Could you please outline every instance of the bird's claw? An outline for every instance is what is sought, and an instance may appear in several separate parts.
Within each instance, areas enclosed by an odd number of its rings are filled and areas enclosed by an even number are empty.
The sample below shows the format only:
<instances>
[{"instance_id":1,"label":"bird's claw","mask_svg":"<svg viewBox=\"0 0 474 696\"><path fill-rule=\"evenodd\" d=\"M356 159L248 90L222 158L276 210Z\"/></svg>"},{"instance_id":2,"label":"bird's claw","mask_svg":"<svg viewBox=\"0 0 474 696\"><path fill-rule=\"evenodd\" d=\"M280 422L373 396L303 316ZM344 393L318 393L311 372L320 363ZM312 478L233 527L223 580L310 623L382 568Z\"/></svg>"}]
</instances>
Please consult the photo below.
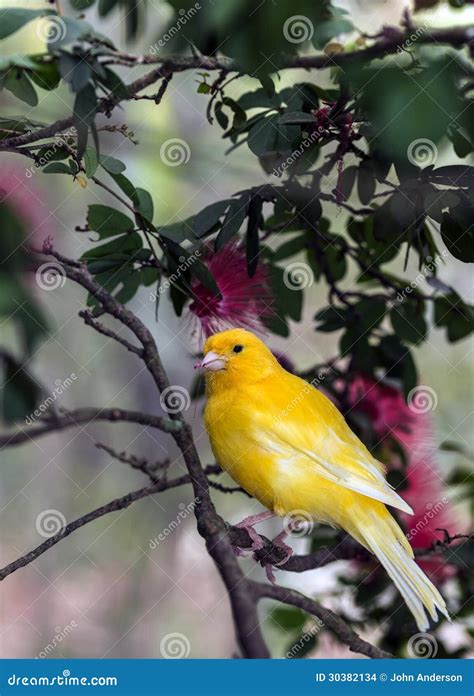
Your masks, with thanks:
<instances>
[{"instance_id":1,"label":"bird's claw","mask_svg":"<svg viewBox=\"0 0 474 696\"><path fill-rule=\"evenodd\" d=\"M276 584L276 580L274 572L274 568L277 569L286 563L293 553L293 549L281 540L287 533L283 533L279 535L272 540L272 544L285 551L285 556L279 561L273 564L269 564L265 566L265 571L268 579L272 584Z\"/></svg>"},{"instance_id":2,"label":"bird's claw","mask_svg":"<svg viewBox=\"0 0 474 696\"><path fill-rule=\"evenodd\" d=\"M258 533L254 528L254 527L248 524L245 524L245 521L236 525L238 527L246 530L248 534L252 541L250 548L251 550L256 551L260 549L264 546L263 542Z\"/></svg>"}]
</instances>

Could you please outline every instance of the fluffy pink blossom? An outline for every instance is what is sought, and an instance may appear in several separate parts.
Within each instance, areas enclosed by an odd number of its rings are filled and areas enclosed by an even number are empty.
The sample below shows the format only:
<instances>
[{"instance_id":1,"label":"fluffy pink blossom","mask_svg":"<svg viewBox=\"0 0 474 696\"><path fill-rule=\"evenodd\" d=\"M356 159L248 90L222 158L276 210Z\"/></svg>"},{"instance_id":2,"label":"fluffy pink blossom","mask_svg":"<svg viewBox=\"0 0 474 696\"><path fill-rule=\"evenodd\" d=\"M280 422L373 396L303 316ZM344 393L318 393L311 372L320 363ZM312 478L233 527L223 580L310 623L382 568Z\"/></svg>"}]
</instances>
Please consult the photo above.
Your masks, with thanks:
<instances>
[{"instance_id":1,"label":"fluffy pink blossom","mask_svg":"<svg viewBox=\"0 0 474 696\"><path fill-rule=\"evenodd\" d=\"M407 404L402 393L395 388L375 381L365 376L358 376L349 386L349 401L353 408L362 412L369 416L375 432L381 441L390 436L399 442L407 455L406 486L401 493L404 498L414 510L414 515L399 513L407 529L407 535L414 549L427 548L436 541L443 539L443 533L438 529L446 529L452 535L460 531L454 510L448 502L446 490L435 457L435 446L431 418L429 413L414 413ZM420 566L435 580L443 579L453 574L455 568L445 563L441 555L434 555L428 559L420 561Z\"/></svg>"},{"instance_id":2,"label":"fluffy pink blossom","mask_svg":"<svg viewBox=\"0 0 474 696\"><path fill-rule=\"evenodd\" d=\"M191 287L193 298L189 310L197 320L203 334L207 337L216 332L233 327L241 327L256 331L265 331L262 318L271 314L272 299L268 279L268 271L266 265L261 261L253 277L248 276L245 250L237 241L226 245L217 252L208 251L204 261L216 282L221 294L221 298L217 297L194 276Z\"/></svg>"}]
</instances>

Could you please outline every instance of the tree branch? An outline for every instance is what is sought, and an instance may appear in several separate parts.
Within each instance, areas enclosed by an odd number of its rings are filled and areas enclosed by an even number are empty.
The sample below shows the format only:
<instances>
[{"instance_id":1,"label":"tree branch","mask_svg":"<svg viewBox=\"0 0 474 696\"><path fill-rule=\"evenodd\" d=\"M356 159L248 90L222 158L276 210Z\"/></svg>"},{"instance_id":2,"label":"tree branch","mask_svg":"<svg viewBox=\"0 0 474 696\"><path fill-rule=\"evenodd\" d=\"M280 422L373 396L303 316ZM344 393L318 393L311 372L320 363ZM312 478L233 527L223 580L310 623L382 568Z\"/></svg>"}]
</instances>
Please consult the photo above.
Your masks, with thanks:
<instances>
[{"instance_id":1,"label":"tree branch","mask_svg":"<svg viewBox=\"0 0 474 696\"><path fill-rule=\"evenodd\" d=\"M85 324L90 326L103 335L111 338L122 345L128 350L141 358L143 357L143 351L118 335L116 332L106 327L94 318L89 310L81 310L78 315L84 320Z\"/></svg>"},{"instance_id":2,"label":"tree branch","mask_svg":"<svg viewBox=\"0 0 474 696\"><path fill-rule=\"evenodd\" d=\"M116 408L81 408L69 411L63 410L56 416L41 416L36 423L23 429L10 433L0 434L0 447L13 446L34 440L44 435L84 424L90 424L101 421L112 422L131 422L155 428L164 432L170 433L175 431L181 427L180 423L167 418L144 413Z\"/></svg>"},{"instance_id":3,"label":"tree branch","mask_svg":"<svg viewBox=\"0 0 474 696\"><path fill-rule=\"evenodd\" d=\"M170 418L178 425L171 433L181 452L188 470L194 493L195 501L200 501L194 508L199 533L205 540L208 553L216 564L229 595L238 641L244 656L252 658L265 658L270 656L261 633L256 605L248 589L248 581L235 558L224 520L217 512L210 496L208 480L206 474L201 465L194 442L191 428L184 420L181 413L171 413ZM49 244L44 246L43 252L54 257L62 264L66 277L78 283L99 301L104 311L114 317L131 330L143 347L142 358L159 392L163 393L170 385L159 355L153 336L143 322L129 310L121 304L101 286L89 272L85 264L67 258L54 251Z\"/></svg>"},{"instance_id":4,"label":"tree branch","mask_svg":"<svg viewBox=\"0 0 474 696\"><path fill-rule=\"evenodd\" d=\"M253 593L257 600L264 598L274 599L298 608L317 617L338 639L349 647L352 652L359 653L371 658L386 659L394 656L374 646L361 638L337 615L317 602L294 590L280 586L263 584L252 581L251 585Z\"/></svg>"},{"instance_id":5,"label":"tree branch","mask_svg":"<svg viewBox=\"0 0 474 696\"><path fill-rule=\"evenodd\" d=\"M55 545L78 529L109 513L115 512L127 508L136 501L163 491L192 482L188 473L181 476L168 481L163 479L151 485L146 486L131 492L91 511L69 523L57 533L53 535L41 544L0 570L0 581L17 570L31 563ZM214 466L204 470L208 473L213 473Z\"/></svg>"},{"instance_id":6,"label":"tree branch","mask_svg":"<svg viewBox=\"0 0 474 696\"><path fill-rule=\"evenodd\" d=\"M172 74L189 70L202 70L219 71L223 73L236 72L244 74L239 64L227 57L195 56L191 57L171 56L166 57L154 56L137 56L117 51L110 57L103 61L102 65L117 64L133 67L140 65L160 64L160 66L134 81L127 86L128 93L126 100L132 100L141 91L161 79L167 84ZM278 69L327 69L333 67L344 67L359 62L364 62L390 54L396 53L402 45L410 39L414 29L403 30L390 26L390 31L379 40L366 48L350 52L343 52L329 56L325 55L286 57L282 58ZM474 28L468 26L443 29L424 30L417 38L417 44L445 44L459 48L474 41ZM15 151L22 146L57 134L74 126L73 116L57 121L50 125L25 134L6 139L0 142L0 151ZM107 97L98 102L97 112L109 114L118 103Z\"/></svg>"}]
</instances>

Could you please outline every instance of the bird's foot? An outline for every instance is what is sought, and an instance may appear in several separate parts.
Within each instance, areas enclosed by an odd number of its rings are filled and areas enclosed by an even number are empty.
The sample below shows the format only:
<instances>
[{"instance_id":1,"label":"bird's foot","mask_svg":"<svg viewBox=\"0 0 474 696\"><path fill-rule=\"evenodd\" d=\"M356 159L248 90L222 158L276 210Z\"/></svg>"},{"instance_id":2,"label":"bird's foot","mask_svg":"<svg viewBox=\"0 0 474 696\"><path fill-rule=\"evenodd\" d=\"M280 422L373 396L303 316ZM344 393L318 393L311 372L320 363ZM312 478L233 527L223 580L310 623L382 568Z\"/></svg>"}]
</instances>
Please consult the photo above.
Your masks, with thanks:
<instances>
[{"instance_id":1,"label":"bird's foot","mask_svg":"<svg viewBox=\"0 0 474 696\"><path fill-rule=\"evenodd\" d=\"M236 527L246 530L252 542L250 549L254 552L263 548L264 544L257 531L255 530L254 525L274 516L274 514L266 510L265 512L250 516L246 518L236 525ZM245 552L242 548L233 546L235 556L245 556Z\"/></svg>"},{"instance_id":2,"label":"bird's foot","mask_svg":"<svg viewBox=\"0 0 474 696\"><path fill-rule=\"evenodd\" d=\"M276 580L273 567L277 568L285 564L292 555L294 550L283 541L286 537L291 531L291 529L287 529L280 533L272 540L272 544L277 547L283 549L285 552L285 556L281 560L274 564L274 566L270 565L265 565L265 571L268 579L272 584L276 584Z\"/></svg>"}]
</instances>

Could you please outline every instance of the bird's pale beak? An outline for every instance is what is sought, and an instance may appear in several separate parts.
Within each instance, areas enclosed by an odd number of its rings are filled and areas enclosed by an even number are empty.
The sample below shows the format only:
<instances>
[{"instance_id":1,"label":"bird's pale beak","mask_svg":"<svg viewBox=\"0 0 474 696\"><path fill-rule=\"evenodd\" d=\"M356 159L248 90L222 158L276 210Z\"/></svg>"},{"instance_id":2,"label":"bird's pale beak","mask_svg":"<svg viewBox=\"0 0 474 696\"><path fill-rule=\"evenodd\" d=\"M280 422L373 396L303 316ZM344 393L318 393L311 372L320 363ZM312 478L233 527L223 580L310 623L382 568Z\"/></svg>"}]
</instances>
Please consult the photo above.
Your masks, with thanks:
<instances>
[{"instance_id":1,"label":"bird's pale beak","mask_svg":"<svg viewBox=\"0 0 474 696\"><path fill-rule=\"evenodd\" d=\"M197 369L202 368L206 370L215 371L219 370L224 369L225 365L225 360L215 352L211 351L206 354L201 362L195 364L194 368Z\"/></svg>"}]
</instances>

